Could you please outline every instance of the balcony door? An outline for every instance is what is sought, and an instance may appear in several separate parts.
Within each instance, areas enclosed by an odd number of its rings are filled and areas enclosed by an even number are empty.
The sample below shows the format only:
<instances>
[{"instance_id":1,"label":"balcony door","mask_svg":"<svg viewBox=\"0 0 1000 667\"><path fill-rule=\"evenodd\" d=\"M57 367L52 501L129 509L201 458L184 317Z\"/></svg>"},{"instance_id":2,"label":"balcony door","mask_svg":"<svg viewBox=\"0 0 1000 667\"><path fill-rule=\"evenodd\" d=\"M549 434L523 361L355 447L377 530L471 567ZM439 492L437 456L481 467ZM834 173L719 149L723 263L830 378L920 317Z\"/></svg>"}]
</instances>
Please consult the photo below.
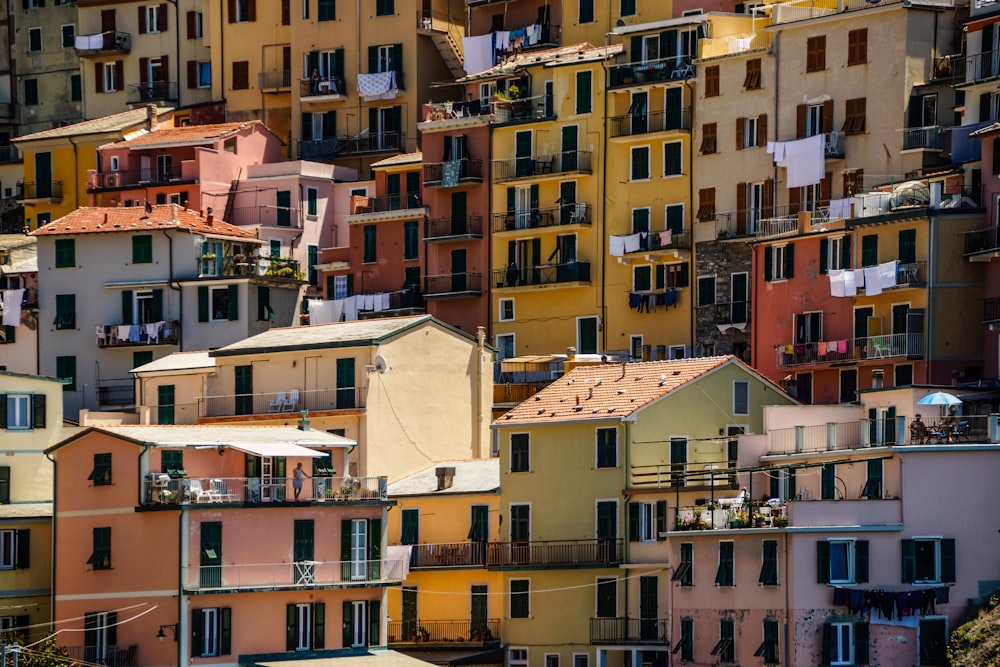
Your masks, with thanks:
<instances>
[{"instance_id":1,"label":"balcony door","mask_svg":"<svg viewBox=\"0 0 1000 667\"><path fill-rule=\"evenodd\" d=\"M510 505L510 535L512 555L512 561L516 563L530 563L530 505L524 504Z\"/></svg>"},{"instance_id":2,"label":"balcony door","mask_svg":"<svg viewBox=\"0 0 1000 667\"><path fill-rule=\"evenodd\" d=\"M109 648L117 643L117 612L105 612L103 613L89 613L84 615L84 659L91 663L103 664L106 660Z\"/></svg>"},{"instance_id":3,"label":"balcony door","mask_svg":"<svg viewBox=\"0 0 1000 667\"><path fill-rule=\"evenodd\" d=\"M488 586L484 585L472 585L471 590L471 598L470 621L471 626L470 633L474 635L481 635L485 637L489 631L488 626Z\"/></svg>"},{"instance_id":4,"label":"balcony door","mask_svg":"<svg viewBox=\"0 0 1000 667\"><path fill-rule=\"evenodd\" d=\"M564 172L575 171L578 167L578 127L574 125L570 126L563 126L561 134L561 148L562 152L560 170Z\"/></svg>"},{"instance_id":5,"label":"balcony door","mask_svg":"<svg viewBox=\"0 0 1000 667\"><path fill-rule=\"evenodd\" d=\"M461 292L467 290L467 278L466 274L467 268L467 250L463 249L451 250L451 292Z\"/></svg>"},{"instance_id":6,"label":"balcony door","mask_svg":"<svg viewBox=\"0 0 1000 667\"><path fill-rule=\"evenodd\" d=\"M451 234L457 236L469 233L467 214L467 193L463 191L451 193Z\"/></svg>"},{"instance_id":7,"label":"balcony door","mask_svg":"<svg viewBox=\"0 0 1000 667\"><path fill-rule=\"evenodd\" d=\"M515 135L515 176L519 177L524 176L528 176L533 173L532 146L532 132L530 131L518 131Z\"/></svg>"},{"instance_id":8,"label":"balcony door","mask_svg":"<svg viewBox=\"0 0 1000 667\"><path fill-rule=\"evenodd\" d=\"M240 415L246 415L253 414L253 374L251 365L243 365L234 367L235 414Z\"/></svg>"},{"instance_id":9,"label":"balcony door","mask_svg":"<svg viewBox=\"0 0 1000 667\"><path fill-rule=\"evenodd\" d=\"M640 637L644 640L653 640L658 638L657 628L658 608L658 576L641 576L640 581Z\"/></svg>"},{"instance_id":10,"label":"balcony door","mask_svg":"<svg viewBox=\"0 0 1000 667\"><path fill-rule=\"evenodd\" d=\"M222 555L221 551L222 541L222 522L201 522L200 527L200 553L199 588L216 588L222 586Z\"/></svg>"},{"instance_id":11,"label":"balcony door","mask_svg":"<svg viewBox=\"0 0 1000 667\"><path fill-rule=\"evenodd\" d=\"M35 197L40 198L46 198L51 197L52 189L52 175L51 154L47 152L40 152L35 154ZM30 192L26 194L30 197Z\"/></svg>"},{"instance_id":12,"label":"balcony door","mask_svg":"<svg viewBox=\"0 0 1000 667\"><path fill-rule=\"evenodd\" d=\"M630 129L630 135L643 134L647 132L648 124L648 93L644 92L636 92L632 96L629 112L631 128Z\"/></svg>"},{"instance_id":13,"label":"balcony door","mask_svg":"<svg viewBox=\"0 0 1000 667\"><path fill-rule=\"evenodd\" d=\"M607 561L615 551L615 545L618 535L618 503L614 501L598 501L596 508L596 533L598 553L596 558L600 561Z\"/></svg>"},{"instance_id":14,"label":"balcony door","mask_svg":"<svg viewBox=\"0 0 1000 667\"><path fill-rule=\"evenodd\" d=\"M400 635L403 641L409 641L417 635L418 619L417 596L417 587L411 586L404 586L402 589L402 597L401 610L402 614Z\"/></svg>"}]
</instances>

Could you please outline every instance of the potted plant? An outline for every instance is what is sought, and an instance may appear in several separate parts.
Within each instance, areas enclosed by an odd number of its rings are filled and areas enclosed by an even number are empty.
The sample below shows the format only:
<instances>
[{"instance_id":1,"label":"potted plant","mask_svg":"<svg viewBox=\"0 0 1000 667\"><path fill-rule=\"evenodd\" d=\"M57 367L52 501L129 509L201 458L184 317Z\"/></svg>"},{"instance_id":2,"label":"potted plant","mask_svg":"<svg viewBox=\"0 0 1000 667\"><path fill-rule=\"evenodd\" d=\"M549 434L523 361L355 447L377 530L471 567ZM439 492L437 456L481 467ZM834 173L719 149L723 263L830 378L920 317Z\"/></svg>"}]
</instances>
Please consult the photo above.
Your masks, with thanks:
<instances>
[{"instance_id":1,"label":"potted plant","mask_svg":"<svg viewBox=\"0 0 1000 667\"><path fill-rule=\"evenodd\" d=\"M215 260L216 258L216 254L214 253L206 253L202 255L202 259L205 260Z\"/></svg>"},{"instance_id":2,"label":"potted plant","mask_svg":"<svg viewBox=\"0 0 1000 667\"><path fill-rule=\"evenodd\" d=\"M753 522L754 527L764 527L768 518L764 515L759 513L755 513L753 517Z\"/></svg>"},{"instance_id":3,"label":"potted plant","mask_svg":"<svg viewBox=\"0 0 1000 667\"><path fill-rule=\"evenodd\" d=\"M778 528L782 528L787 527L789 522L788 517L784 516L778 516L773 519L773 526Z\"/></svg>"}]
</instances>

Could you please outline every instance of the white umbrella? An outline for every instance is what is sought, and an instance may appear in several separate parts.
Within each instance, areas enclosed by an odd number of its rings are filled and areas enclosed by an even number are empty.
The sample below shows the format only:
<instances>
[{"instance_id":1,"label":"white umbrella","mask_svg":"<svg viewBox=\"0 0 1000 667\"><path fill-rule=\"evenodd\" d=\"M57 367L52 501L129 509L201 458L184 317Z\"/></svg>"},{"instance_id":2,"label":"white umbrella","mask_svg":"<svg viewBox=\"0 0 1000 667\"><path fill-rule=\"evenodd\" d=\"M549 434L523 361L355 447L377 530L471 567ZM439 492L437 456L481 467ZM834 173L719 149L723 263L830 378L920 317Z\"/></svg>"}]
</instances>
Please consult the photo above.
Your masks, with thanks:
<instances>
[{"instance_id":1,"label":"white umbrella","mask_svg":"<svg viewBox=\"0 0 1000 667\"><path fill-rule=\"evenodd\" d=\"M954 405L961 404L962 400L955 395L945 392L935 392L925 396L918 401L918 404L925 405Z\"/></svg>"}]
</instances>

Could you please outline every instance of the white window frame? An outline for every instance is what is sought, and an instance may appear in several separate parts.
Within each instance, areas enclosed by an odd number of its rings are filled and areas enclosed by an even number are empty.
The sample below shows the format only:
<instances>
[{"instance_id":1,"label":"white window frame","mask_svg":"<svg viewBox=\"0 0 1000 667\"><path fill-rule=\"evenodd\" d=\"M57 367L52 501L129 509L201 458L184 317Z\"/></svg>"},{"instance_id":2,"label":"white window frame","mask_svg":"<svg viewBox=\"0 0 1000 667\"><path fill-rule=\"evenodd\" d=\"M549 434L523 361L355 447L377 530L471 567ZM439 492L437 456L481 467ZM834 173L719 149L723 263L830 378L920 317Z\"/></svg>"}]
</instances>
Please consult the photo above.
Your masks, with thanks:
<instances>
[{"instance_id":1,"label":"white window frame","mask_svg":"<svg viewBox=\"0 0 1000 667\"><path fill-rule=\"evenodd\" d=\"M698 289L697 300L697 307L707 308L716 305L718 298L718 282L716 274L707 274L705 275L700 275L696 277L696 284ZM702 304L702 280L712 280L711 298L711 302Z\"/></svg>"},{"instance_id":2,"label":"white window frame","mask_svg":"<svg viewBox=\"0 0 1000 667\"><path fill-rule=\"evenodd\" d=\"M642 36L641 48L642 50L640 63L647 63L653 61L659 60L659 34L647 35Z\"/></svg>"},{"instance_id":3,"label":"white window frame","mask_svg":"<svg viewBox=\"0 0 1000 667\"><path fill-rule=\"evenodd\" d=\"M16 531L12 529L0 530L0 570L10 570L15 568L16 558Z\"/></svg>"},{"instance_id":4,"label":"white window frame","mask_svg":"<svg viewBox=\"0 0 1000 667\"><path fill-rule=\"evenodd\" d=\"M806 137L810 137L823 133L823 103L813 104L807 106L806 115L806 124L805 133Z\"/></svg>"},{"instance_id":5,"label":"white window frame","mask_svg":"<svg viewBox=\"0 0 1000 667\"><path fill-rule=\"evenodd\" d=\"M733 415L742 416L750 415L750 382L747 380L734 380L733 383L732 405L733 409ZM737 412L737 388L741 386L746 387L746 412Z\"/></svg>"},{"instance_id":6,"label":"white window frame","mask_svg":"<svg viewBox=\"0 0 1000 667\"><path fill-rule=\"evenodd\" d=\"M204 35L203 28L203 12L199 11L195 11L195 32L194 39L202 39Z\"/></svg>"},{"instance_id":7,"label":"white window frame","mask_svg":"<svg viewBox=\"0 0 1000 667\"><path fill-rule=\"evenodd\" d=\"M639 542L655 542L657 538L656 525L656 502L639 502L637 509L639 513Z\"/></svg>"},{"instance_id":8,"label":"white window frame","mask_svg":"<svg viewBox=\"0 0 1000 667\"><path fill-rule=\"evenodd\" d=\"M296 604L296 642L295 651L306 651L311 650L312 644L312 605L309 603Z\"/></svg>"},{"instance_id":9,"label":"white window frame","mask_svg":"<svg viewBox=\"0 0 1000 667\"><path fill-rule=\"evenodd\" d=\"M498 305L498 318L500 322L506 322L515 321L515 304L513 298L500 298Z\"/></svg>"},{"instance_id":10,"label":"white window frame","mask_svg":"<svg viewBox=\"0 0 1000 667\"><path fill-rule=\"evenodd\" d=\"M588 315L589 316L580 316L576 318L576 335L577 351L582 348L580 337L580 325L583 320L594 320L596 325L596 330L599 334L601 330L602 324L600 317ZM598 335L597 337L595 353L600 353L600 336Z\"/></svg>"},{"instance_id":11,"label":"white window frame","mask_svg":"<svg viewBox=\"0 0 1000 667\"><path fill-rule=\"evenodd\" d=\"M641 334L632 334L629 338L629 351L630 359L642 361L642 351L644 343L644 336Z\"/></svg>"},{"instance_id":12,"label":"white window frame","mask_svg":"<svg viewBox=\"0 0 1000 667\"><path fill-rule=\"evenodd\" d=\"M777 245L772 247L771 282L787 279L785 275L785 259L787 244L783 245Z\"/></svg>"},{"instance_id":13,"label":"white window frame","mask_svg":"<svg viewBox=\"0 0 1000 667\"><path fill-rule=\"evenodd\" d=\"M249 22L250 20L248 15L244 15L244 10L248 14L249 12L249 4L248 0L236 0L235 4L236 12L235 22L240 23ZM246 10L244 7L244 2L246 5Z\"/></svg>"},{"instance_id":14,"label":"white window frame","mask_svg":"<svg viewBox=\"0 0 1000 667\"><path fill-rule=\"evenodd\" d=\"M42 27L31 27L28 29L27 52L30 53L40 53L43 49L43 38ZM38 50L31 50L31 38L34 33L38 33Z\"/></svg>"},{"instance_id":15,"label":"white window frame","mask_svg":"<svg viewBox=\"0 0 1000 667\"><path fill-rule=\"evenodd\" d=\"M161 32L161 28L159 24L159 5L151 5L145 7L146 17L146 34L153 34Z\"/></svg>"},{"instance_id":16,"label":"white window frame","mask_svg":"<svg viewBox=\"0 0 1000 667\"><path fill-rule=\"evenodd\" d=\"M367 632L369 609L366 601L352 601L353 616L352 639L352 643L351 648L357 648L367 646L368 643Z\"/></svg>"},{"instance_id":17,"label":"white window frame","mask_svg":"<svg viewBox=\"0 0 1000 667\"><path fill-rule=\"evenodd\" d=\"M528 667L528 649L525 647L509 647L507 651L507 663L508 667Z\"/></svg>"},{"instance_id":18,"label":"white window frame","mask_svg":"<svg viewBox=\"0 0 1000 667\"><path fill-rule=\"evenodd\" d=\"M560 653L544 653L544 667L559 667L560 663Z\"/></svg>"},{"instance_id":19,"label":"white window frame","mask_svg":"<svg viewBox=\"0 0 1000 667\"><path fill-rule=\"evenodd\" d=\"M199 651L199 657L212 657L220 655L220 608L206 608L201 610L202 631L201 636L201 646L193 648Z\"/></svg>"},{"instance_id":20,"label":"white window frame","mask_svg":"<svg viewBox=\"0 0 1000 667\"><path fill-rule=\"evenodd\" d=\"M573 661L573 667L589 667L589 661L590 655L587 653L574 653L572 657Z\"/></svg>"},{"instance_id":21,"label":"white window frame","mask_svg":"<svg viewBox=\"0 0 1000 667\"><path fill-rule=\"evenodd\" d=\"M744 128L742 149L747 149L758 148L758 130L759 116L752 117L744 117L743 122Z\"/></svg>"},{"instance_id":22,"label":"white window frame","mask_svg":"<svg viewBox=\"0 0 1000 667\"><path fill-rule=\"evenodd\" d=\"M630 171L629 176L629 181L647 181L651 179L652 170L651 169L651 146L649 145L631 146L629 154L629 167ZM632 171L634 161L632 157L635 151L645 148L647 157L646 162L646 175L641 178L636 178Z\"/></svg>"},{"instance_id":23,"label":"white window frame","mask_svg":"<svg viewBox=\"0 0 1000 667\"><path fill-rule=\"evenodd\" d=\"M684 167L683 142L677 141L671 141L663 143L663 177L668 178L682 176L684 175ZM679 152L680 158L679 167L679 171L675 173L667 173L666 154L667 146L671 145L677 145L682 148ZM665 221L663 225L667 225Z\"/></svg>"},{"instance_id":24,"label":"white window frame","mask_svg":"<svg viewBox=\"0 0 1000 667\"><path fill-rule=\"evenodd\" d=\"M828 238L827 265L827 270L837 270L847 268L841 265L842 261L842 249L847 236L837 236Z\"/></svg>"},{"instance_id":25,"label":"white window frame","mask_svg":"<svg viewBox=\"0 0 1000 667\"><path fill-rule=\"evenodd\" d=\"M310 20L310 2L313 0L302 0L302 20Z\"/></svg>"},{"instance_id":26,"label":"white window frame","mask_svg":"<svg viewBox=\"0 0 1000 667\"><path fill-rule=\"evenodd\" d=\"M116 172L120 170L120 161L119 156L115 155L110 157L110 167L111 171Z\"/></svg>"},{"instance_id":27,"label":"white window frame","mask_svg":"<svg viewBox=\"0 0 1000 667\"><path fill-rule=\"evenodd\" d=\"M119 91L120 82L117 82L115 62L105 62L103 65L103 92L107 93Z\"/></svg>"},{"instance_id":28,"label":"white window frame","mask_svg":"<svg viewBox=\"0 0 1000 667\"><path fill-rule=\"evenodd\" d=\"M800 210L814 212L819 210L822 199L822 187L820 182L812 185L802 186L800 193Z\"/></svg>"},{"instance_id":29,"label":"white window frame","mask_svg":"<svg viewBox=\"0 0 1000 667\"><path fill-rule=\"evenodd\" d=\"M228 322L228 286L214 286L209 288L209 322ZM222 317L217 317L214 307L213 308L215 300L214 296L218 291L226 295L227 308Z\"/></svg>"},{"instance_id":30,"label":"white window frame","mask_svg":"<svg viewBox=\"0 0 1000 667\"><path fill-rule=\"evenodd\" d=\"M831 634L830 641L830 665L835 666L854 665L854 632L853 623L849 622L831 622L830 627ZM846 643L848 656L842 655L841 648ZM842 636L846 633L846 637Z\"/></svg>"},{"instance_id":31,"label":"white window frame","mask_svg":"<svg viewBox=\"0 0 1000 667\"><path fill-rule=\"evenodd\" d=\"M7 395L7 421L6 430L30 430L33 428L32 419L31 394L13 393Z\"/></svg>"},{"instance_id":32,"label":"white window frame","mask_svg":"<svg viewBox=\"0 0 1000 667\"><path fill-rule=\"evenodd\" d=\"M685 208L685 204L681 203L671 203L664 206L664 220L663 231L667 231L668 227L667 222L669 218L668 213L671 208L678 207L681 209L681 218L683 222L686 218L684 216ZM682 221L682 233L684 233L686 229L686 224L685 226Z\"/></svg>"},{"instance_id":33,"label":"white window frame","mask_svg":"<svg viewBox=\"0 0 1000 667\"><path fill-rule=\"evenodd\" d=\"M211 61L199 61L197 64L197 78L196 87L200 89L211 88Z\"/></svg>"},{"instance_id":34,"label":"white window frame","mask_svg":"<svg viewBox=\"0 0 1000 667\"><path fill-rule=\"evenodd\" d=\"M670 360L676 359L680 359L687 358L688 354L687 355L688 349L686 345L670 345L668 348L668 356Z\"/></svg>"},{"instance_id":35,"label":"white window frame","mask_svg":"<svg viewBox=\"0 0 1000 667\"><path fill-rule=\"evenodd\" d=\"M830 555L828 565L828 571L826 574L830 584L856 584L856 538L830 538L827 540ZM843 579L835 578L833 570L833 549L835 544L844 546L845 550L845 559L847 570L847 578Z\"/></svg>"}]
</instances>

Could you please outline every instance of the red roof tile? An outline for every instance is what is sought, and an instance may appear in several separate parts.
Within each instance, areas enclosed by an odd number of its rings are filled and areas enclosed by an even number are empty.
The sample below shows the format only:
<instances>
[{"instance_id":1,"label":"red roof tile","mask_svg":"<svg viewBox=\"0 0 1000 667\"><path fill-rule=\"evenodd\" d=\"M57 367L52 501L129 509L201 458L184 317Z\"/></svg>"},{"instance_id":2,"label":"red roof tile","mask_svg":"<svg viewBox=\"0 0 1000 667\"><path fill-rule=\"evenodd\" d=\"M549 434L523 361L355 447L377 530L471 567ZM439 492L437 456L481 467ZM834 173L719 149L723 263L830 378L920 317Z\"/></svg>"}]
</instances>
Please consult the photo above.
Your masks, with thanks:
<instances>
[{"instance_id":1,"label":"red roof tile","mask_svg":"<svg viewBox=\"0 0 1000 667\"><path fill-rule=\"evenodd\" d=\"M57 128L37 132L11 139L15 143L41 139L47 139L60 137L85 135L127 130L147 121L147 109L143 107L126 111ZM158 108L156 112L158 118L162 116L169 116L173 110L166 108Z\"/></svg>"},{"instance_id":2,"label":"red roof tile","mask_svg":"<svg viewBox=\"0 0 1000 667\"><path fill-rule=\"evenodd\" d=\"M154 205L148 215L143 207L82 207L31 232L32 236L51 235L70 235L103 232L122 232L146 230L175 229L192 233L248 239L256 239L256 233L217 219L210 219L176 204Z\"/></svg>"},{"instance_id":3,"label":"red roof tile","mask_svg":"<svg viewBox=\"0 0 1000 667\"><path fill-rule=\"evenodd\" d=\"M259 120L205 125L195 125L175 127L167 127L144 133L140 135L115 144L133 147L180 143L210 143L229 136L236 134L242 130L258 125L264 126Z\"/></svg>"}]
</instances>

